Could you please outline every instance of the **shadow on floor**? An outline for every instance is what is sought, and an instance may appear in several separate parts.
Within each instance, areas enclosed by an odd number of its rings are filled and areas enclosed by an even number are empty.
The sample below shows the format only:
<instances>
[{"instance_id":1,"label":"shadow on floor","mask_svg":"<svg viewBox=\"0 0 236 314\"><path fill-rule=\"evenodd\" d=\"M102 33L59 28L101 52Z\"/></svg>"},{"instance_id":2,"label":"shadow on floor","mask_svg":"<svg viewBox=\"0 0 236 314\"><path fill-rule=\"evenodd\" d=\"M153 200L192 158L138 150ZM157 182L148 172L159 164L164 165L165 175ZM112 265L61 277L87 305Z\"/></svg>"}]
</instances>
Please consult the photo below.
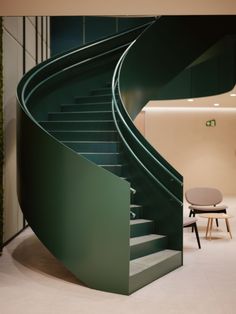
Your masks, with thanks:
<instances>
[{"instance_id":1,"label":"shadow on floor","mask_svg":"<svg viewBox=\"0 0 236 314\"><path fill-rule=\"evenodd\" d=\"M62 263L56 259L38 239L35 235L31 235L21 242L15 249L12 254L13 258L19 263L32 270L36 272L54 277L71 283L82 285L84 286L84 284L80 282L72 273L68 271Z\"/></svg>"}]
</instances>

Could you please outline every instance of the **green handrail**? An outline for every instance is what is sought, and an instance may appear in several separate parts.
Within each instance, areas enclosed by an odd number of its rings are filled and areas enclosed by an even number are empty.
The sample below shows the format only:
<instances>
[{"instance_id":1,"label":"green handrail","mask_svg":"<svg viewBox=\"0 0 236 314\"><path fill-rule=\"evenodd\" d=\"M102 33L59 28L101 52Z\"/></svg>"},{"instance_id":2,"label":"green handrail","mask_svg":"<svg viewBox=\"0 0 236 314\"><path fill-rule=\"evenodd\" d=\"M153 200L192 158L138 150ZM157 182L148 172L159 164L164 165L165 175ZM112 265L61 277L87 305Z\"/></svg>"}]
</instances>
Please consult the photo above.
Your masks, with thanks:
<instances>
[{"instance_id":1,"label":"green handrail","mask_svg":"<svg viewBox=\"0 0 236 314\"><path fill-rule=\"evenodd\" d=\"M122 121L123 127L132 135L132 140L137 142L140 147L149 155L150 155L160 168L161 167L166 173L166 174L170 175L173 180L182 185L182 181L181 181L168 169L158 160L151 153L143 144L137 137L129 126L125 119L129 118L128 114L126 110L124 110L126 116L122 115L117 99L118 97L122 107L123 106L125 108L120 96L119 81L120 67L121 69L122 62L134 42L126 49L126 50L121 57L117 64L113 75L112 82L112 97L113 95L112 104L112 110L113 116L116 126L116 127L123 142L133 157L159 187L172 199L176 201L178 205L182 206L182 200L179 199L159 180L153 174L134 152L131 148L125 137L122 133L121 129L118 124ZM118 118L116 118L116 113L118 113Z\"/></svg>"}]
</instances>

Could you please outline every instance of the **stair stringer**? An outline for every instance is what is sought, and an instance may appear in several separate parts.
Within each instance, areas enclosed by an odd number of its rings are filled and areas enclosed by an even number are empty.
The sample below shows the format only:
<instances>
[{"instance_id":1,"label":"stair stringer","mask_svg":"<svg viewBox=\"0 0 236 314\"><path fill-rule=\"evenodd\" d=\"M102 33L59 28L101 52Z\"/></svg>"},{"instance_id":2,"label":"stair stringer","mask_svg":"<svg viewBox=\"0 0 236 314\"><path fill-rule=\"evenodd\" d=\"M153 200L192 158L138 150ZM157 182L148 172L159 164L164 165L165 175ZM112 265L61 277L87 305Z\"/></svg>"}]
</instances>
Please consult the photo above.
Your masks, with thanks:
<instances>
[{"instance_id":1,"label":"stair stringer","mask_svg":"<svg viewBox=\"0 0 236 314\"><path fill-rule=\"evenodd\" d=\"M129 42L135 38L146 26L114 36L99 42L51 59L37 66L25 75L18 86L17 151L17 169L18 173L17 192L20 205L26 219L32 229L49 251L86 285L96 289L124 294L129 294L129 272L130 252L129 241L130 233L129 214L130 204L130 184L118 177L91 162L57 140L41 127L36 121L45 116L49 108L54 108L58 106L58 102L76 92L81 81L81 76L87 77L88 72L106 68L107 58L109 64L107 73L103 73L103 78L107 76L113 65Z\"/></svg>"}]
</instances>

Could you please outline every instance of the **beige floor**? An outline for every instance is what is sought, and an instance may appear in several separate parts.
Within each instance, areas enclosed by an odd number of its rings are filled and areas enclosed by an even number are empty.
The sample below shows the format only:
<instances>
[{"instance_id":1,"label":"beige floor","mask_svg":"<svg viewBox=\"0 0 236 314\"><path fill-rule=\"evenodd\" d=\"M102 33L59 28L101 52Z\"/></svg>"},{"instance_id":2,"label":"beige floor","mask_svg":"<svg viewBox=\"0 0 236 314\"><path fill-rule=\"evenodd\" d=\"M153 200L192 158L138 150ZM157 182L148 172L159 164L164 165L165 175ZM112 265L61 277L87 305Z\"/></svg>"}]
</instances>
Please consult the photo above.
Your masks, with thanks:
<instances>
[{"instance_id":1,"label":"beige floor","mask_svg":"<svg viewBox=\"0 0 236 314\"><path fill-rule=\"evenodd\" d=\"M71 314L75 313L84 314L120 314L124 313L147 314L178 314L192 313L207 314L236 314L236 197L224 199L230 206L229 211L235 218L230 219L233 239L229 240L223 221L217 231L214 227L213 237L211 241L205 239L204 234L207 221L200 217L198 222L201 240L202 250L198 250L195 236L186 228L184 232L184 266L158 280L129 296L125 296L101 292L87 288L79 284L74 277L67 272L50 254L40 243L29 228L20 235L6 247L0 260L0 314Z\"/></svg>"}]
</instances>

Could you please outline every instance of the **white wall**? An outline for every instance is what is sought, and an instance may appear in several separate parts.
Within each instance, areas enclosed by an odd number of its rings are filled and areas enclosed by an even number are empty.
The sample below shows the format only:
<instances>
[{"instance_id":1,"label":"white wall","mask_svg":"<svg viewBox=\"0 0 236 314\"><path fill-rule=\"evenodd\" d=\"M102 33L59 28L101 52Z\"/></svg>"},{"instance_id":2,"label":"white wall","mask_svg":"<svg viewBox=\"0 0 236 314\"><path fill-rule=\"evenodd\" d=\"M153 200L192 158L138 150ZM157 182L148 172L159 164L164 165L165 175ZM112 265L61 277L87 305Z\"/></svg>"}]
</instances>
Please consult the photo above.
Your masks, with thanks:
<instances>
[{"instance_id":1,"label":"white wall","mask_svg":"<svg viewBox=\"0 0 236 314\"><path fill-rule=\"evenodd\" d=\"M23 74L23 57L25 54L25 70L27 71L36 65L36 17L25 17L25 51L23 45L23 17L4 17L3 20L3 99L4 121L4 146L5 144L4 180L4 242L8 240L23 228L23 216L18 203L16 192L16 89L19 81ZM46 39L43 39L44 50L48 49ZM38 40L39 48L41 43L41 35L38 34L39 42ZM48 17L43 17L44 23ZM47 58L45 54L44 59Z\"/></svg>"},{"instance_id":2,"label":"white wall","mask_svg":"<svg viewBox=\"0 0 236 314\"><path fill-rule=\"evenodd\" d=\"M235 140L236 130L236 109L229 109L215 108L209 109L201 108L197 109L178 108L160 109L147 110L145 113L145 136L148 140L184 177L184 190L197 186L210 186L219 188L225 195L236 195L236 144ZM206 120L216 119L216 127L205 127ZM137 120L138 127L144 124Z\"/></svg>"}]
</instances>

